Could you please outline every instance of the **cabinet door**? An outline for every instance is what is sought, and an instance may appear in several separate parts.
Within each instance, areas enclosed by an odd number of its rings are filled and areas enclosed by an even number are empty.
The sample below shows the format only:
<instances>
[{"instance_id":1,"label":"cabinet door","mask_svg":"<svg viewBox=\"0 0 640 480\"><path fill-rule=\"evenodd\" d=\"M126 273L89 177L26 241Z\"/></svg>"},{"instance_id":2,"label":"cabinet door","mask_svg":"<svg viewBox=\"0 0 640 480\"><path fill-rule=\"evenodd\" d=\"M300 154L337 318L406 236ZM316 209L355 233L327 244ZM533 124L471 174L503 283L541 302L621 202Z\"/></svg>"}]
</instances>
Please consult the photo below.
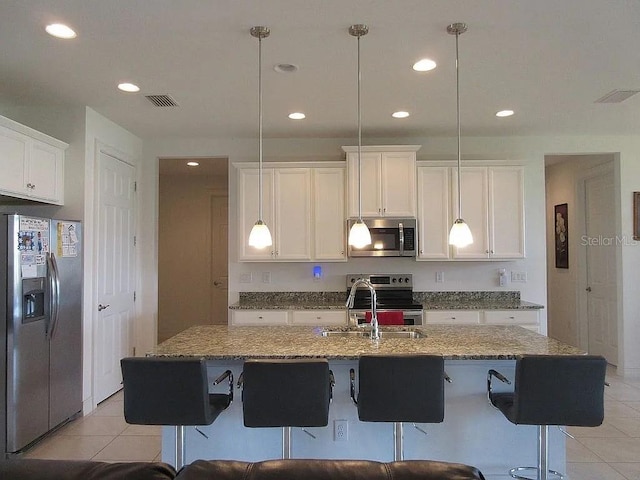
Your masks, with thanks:
<instances>
[{"instance_id":1,"label":"cabinet door","mask_svg":"<svg viewBox=\"0 0 640 480\"><path fill-rule=\"evenodd\" d=\"M381 159L382 215L392 217L416 217L416 161L415 152L384 152Z\"/></svg>"},{"instance_id":2,"label":"cabinet door","mask_svg":"<svg viewBox=\"0 0 640 480\"><path fill-rule=\"evenodd\" d=\"M314 240L314 259L328 261L332 260L345 261L346 257L345 239L346 233L345 204L345 170L341 168L314 168L313 173Z\"/></svg>"},{"instance_id":3,"label":"cabinet door","mask_svg":"<svg viewBox=\"0 0 640 480\"><path fill-rule=\"evenodd\" d=\"M476 324L480 323L480 316L481 312L476 310L446 311L431 310L424 312L425 322L428 323L451 324Z\"/></svg>"},{"instance_id":4,"label":"cabinet door","mask_svg":"<svg viewBox=\"0 0 640 480\"><path fill-rule=\"evenodd\" d=\"M338 311L306 310L301 311L292 311L292 325L312 325L316 326L339 325L346 325L347 316L345 311Z\"/></svg>"},{"instance_id":5,"label":"cabinet door","mask_svg":"<svg viewBox=\"0 0 640 480\"><path fill-rule=\"evenodd\" d=\"M264 249L257 249L248 245L249 234L259 215L259 169L239 168L238 173L238 243L239 260L249 261L272 260L272 254L275 250L275 245ZM269 228L275 243L275 229L273 211L273 169L263 169L263 220Z\"/></svg>"},{"instance_id":6,"label":"cabinet door","mask_svg":"<svg viewBox=\"0 0 640 480\"><path fill-rule=\"evenodd\" d=\"M525 257L523 168L519 166L509 167L489 167L488 171L489 177L489 197L490 249L492 258L521 258Z\"/></svg>"},{"instance_id":7,"label":"cabinet door","mask_svg":"<svg viewBox=\"0 0 640 480\"><path fill-rule=\"evenodd\" d=\"M263 326L284 325L288 324L288 311L276 310L233 310L231 317L232 325L239 326Z\"/></svg>"},{"instance_id":8,"label":"cabinet door","mask_svg":"<svg viewBox=\"0 0 640 480\"><path fill-rule=\"evenodd\" d=\"M448 242L448 234L451 226L450 191L450 169L446 167L419 167L417 171L418 181L418 215L417 219L418 227L418 259L436 259L441 260L450 258L450 248Z\"/></svg>"},{"instance_id":9,"label":"cabinet door","mask_svg":"<svg viewBox=\"0 0 640 480\"><path fill-rule=\"evenodd\" d=\"M488 310L484 312L484 324L510 324L526 326L527 325L537 327L539 323L538 310Z\"/></svg>"},{"instance_id":10,"label":"cabinet door","mask_svg":"<svg viewBox=\"0 0 640 480\"><path fill-rule=\"evenodd\" d=\"M30 193L27 189L27 164L29 152L28 147L29 140L27 136L9 129L0 126L0 191L12 194L24 195Z\"/></svg>"},{"instance_id":11,"label":"cabinet door","mask_svg":"<svg viewBox=\"0 0 640 480\"><path fill-rule=\"evenodd\" d=\"M484 259L489 258L490 251L488 229L488 176L486 167L463 167L461 175L462 205L462 217L470 228L473 236L473 243L463 248L453 247L454 257L460 259ZM453 191L454 197L453 201L454 209L452 217L457 218L458 214L457 176L457 169L453 169Z\"/></svg>"},{"instance_id":12,"label":"cabinet door","mask_svg":"<svg viewBox=\"0 0 640 480\"><path fill-rule=\"evenodd\" d=\"M311 260L311 168L282 168L275 170L275 243L276 247L275 254L276 260Z\"/></svg>"},{"instance_id":13,"label":"cabinet door","mask_svg":"<svg viewBox=\"0 0 640 480\"><path fill-rule=\"evenodd\" d=\"M62 195L64 174L63 170L64 160L64 154L62 150L58 148L33 139L31 146L28 168L28 177L30 186L30 195L39 199L50 201L63 205L63 200Z\"/></svg>"},{"instance_id":14,"label":"cabinet door","mask_svg":"<svg viewBox=\"0 0 640 480\"><path fill-rule=\"evenodd\" d=\"M381 180L381 162L382 154L373 152L361 152L361 169L362 217L377 217L382 215ZM359 196L358 191L358 157L357 153L348 153L348 178L349 200L349 217L358 217Z\"/></svg>"}]
</instances>

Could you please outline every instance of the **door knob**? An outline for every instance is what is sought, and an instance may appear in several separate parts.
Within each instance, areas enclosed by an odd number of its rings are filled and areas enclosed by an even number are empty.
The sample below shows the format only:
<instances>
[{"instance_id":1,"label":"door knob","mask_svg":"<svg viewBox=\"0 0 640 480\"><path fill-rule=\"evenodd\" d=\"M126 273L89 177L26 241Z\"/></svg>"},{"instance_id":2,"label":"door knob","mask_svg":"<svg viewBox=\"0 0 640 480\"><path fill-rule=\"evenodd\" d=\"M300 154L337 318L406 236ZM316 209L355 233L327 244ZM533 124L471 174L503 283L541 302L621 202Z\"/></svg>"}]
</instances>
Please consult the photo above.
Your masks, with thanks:
<instances>
[{"instance_id":1,"label":"door knob","mask_svg":"<svg viewBox=\"0 0 640 480\"><path fill-rule=\"evenodd\" d=\"M98 307L98 311L101 311L109 307L110 306L109 304L105 305L99 304Z\"/></svg>"},{"instance_id":2,"label":"door knob","mask_svg":"<svg viewBox=\"0 0 640 480\"><path fill-rule=\"evenodd\" d=\"M222 282L216 281L214 281L213 284L214 286L218 286L222 285Z\"/></svg>"}]
</instances>

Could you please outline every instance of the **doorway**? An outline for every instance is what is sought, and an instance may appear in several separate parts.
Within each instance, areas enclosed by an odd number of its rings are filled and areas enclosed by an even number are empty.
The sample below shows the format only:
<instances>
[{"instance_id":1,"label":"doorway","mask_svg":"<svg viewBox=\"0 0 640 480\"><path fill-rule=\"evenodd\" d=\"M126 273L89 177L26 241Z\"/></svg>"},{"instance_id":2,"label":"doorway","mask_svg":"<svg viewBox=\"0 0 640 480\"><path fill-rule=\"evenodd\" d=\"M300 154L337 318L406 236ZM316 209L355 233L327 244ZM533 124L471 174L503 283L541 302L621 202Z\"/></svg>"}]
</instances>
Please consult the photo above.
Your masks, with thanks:
<instances>
[{"instance_id":1,"label":"doorway","mask_svg":"<svg viewBox=\"0 0 640 480\"><path fill-rule=\"evenodd\" d=\"M590 353L604 355L612 365L618 365L618 332L622 329L618 316L618 263L619 245L617 245L616 220L619 216L619 189L616 185L615 171L617 158L615 154L593 154L587 155L545 156L547 228L547 272L548 328L549 336L578 347ZM556 263L554 214L556 206L566 204L568 228L568 265Z\"/></svg>"},{"instance_id":2,"label":"doorway","mask_svg":"<svg viewBox=\"0 0 640 480\"><path fill-rule=\"evenodd\" d=\"M158 343L163 341L194 325L209 324L227 324L228 314L228 158L164 158L159 160L158 277ZM188 167L186 162L198 162L198 166Z\"/></svg>"}]
</instances>

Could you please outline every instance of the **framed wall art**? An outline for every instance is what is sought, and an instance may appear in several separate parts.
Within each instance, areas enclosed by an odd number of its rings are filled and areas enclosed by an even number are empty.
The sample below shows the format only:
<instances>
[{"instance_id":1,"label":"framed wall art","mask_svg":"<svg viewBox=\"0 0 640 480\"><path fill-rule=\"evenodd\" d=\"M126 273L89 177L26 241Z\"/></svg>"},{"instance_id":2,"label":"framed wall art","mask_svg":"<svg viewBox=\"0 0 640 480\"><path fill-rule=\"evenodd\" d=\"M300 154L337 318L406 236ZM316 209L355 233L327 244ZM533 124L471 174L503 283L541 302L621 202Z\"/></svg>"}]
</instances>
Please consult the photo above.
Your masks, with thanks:
<instances>
[{"instance_id":1,"label":"framed wall art","mask_svg":"<svg viewBox=\"0 0 640 480\"><path fill-rule=\"evenodd\" d=\"M567 202L563 204L555 205L554 209L555 219L555 264L556 268L560 268L569 269L569 263L568 232L568 207Z\"/></svg>"}]
</instances>

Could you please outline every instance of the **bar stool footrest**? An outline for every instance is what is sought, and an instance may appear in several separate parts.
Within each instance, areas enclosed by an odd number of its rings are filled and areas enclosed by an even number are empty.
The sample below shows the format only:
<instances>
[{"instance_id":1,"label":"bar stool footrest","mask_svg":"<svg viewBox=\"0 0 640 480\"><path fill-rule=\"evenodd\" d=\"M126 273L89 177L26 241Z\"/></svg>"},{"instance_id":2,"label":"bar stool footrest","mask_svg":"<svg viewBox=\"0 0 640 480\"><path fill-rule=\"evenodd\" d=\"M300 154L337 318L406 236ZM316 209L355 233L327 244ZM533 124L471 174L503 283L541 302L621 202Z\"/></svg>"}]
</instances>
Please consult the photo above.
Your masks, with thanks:
<instances>
[{"instance_id":1,"label":"bar stool footrest","mask_svg":"<svg viewBox=\"0 0 640 480\"><path fill-rule=\"evenodd\" d=\"M510 470L509 473L511 477L520 480L538 480L538 467L517 467ZM547 480L564 480L565 476L561 473L553 470L548 470ZM518 472L530 472L534 477L518 475Z\"/></svg>"}]
</instances>

